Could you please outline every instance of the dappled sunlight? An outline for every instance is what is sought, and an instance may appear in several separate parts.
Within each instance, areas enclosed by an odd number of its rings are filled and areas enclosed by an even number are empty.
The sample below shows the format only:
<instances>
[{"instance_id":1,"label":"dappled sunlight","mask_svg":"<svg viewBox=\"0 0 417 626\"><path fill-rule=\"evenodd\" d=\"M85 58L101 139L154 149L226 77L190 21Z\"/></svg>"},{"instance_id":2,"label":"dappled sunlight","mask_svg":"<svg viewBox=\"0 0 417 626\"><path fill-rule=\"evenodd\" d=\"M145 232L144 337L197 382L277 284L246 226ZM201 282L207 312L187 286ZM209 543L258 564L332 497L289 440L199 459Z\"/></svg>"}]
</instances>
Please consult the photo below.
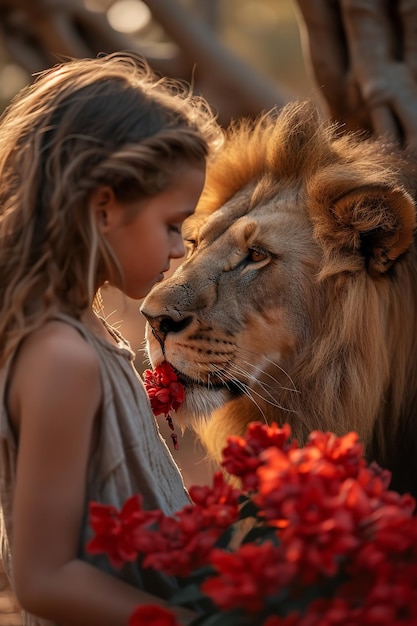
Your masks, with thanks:
<instances>
[{"instance_id":1,"label":"dappled sunlight","mask_svg":"<svg viewBox=\"0 0 417 626\"><path fill-rule=\"evenodd\" d=\"M152 18L150 10L142 0L118 0L107 10L107 18L111 26L117 31L125 33L138 33L147 26L148 26Z\"/></svg>"}]
</instances>

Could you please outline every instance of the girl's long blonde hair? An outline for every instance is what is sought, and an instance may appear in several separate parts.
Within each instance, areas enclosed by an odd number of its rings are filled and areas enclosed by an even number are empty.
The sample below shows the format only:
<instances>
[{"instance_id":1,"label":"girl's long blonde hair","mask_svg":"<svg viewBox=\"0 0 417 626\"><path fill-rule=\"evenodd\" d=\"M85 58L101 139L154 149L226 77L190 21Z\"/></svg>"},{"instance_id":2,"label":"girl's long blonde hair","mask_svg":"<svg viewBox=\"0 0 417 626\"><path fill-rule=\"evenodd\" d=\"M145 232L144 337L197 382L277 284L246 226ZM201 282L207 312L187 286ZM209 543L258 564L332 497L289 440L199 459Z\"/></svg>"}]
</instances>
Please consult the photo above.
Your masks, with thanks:
<instances>
[{"instance_id":1,"label":"girl's long blonde hair","mask_svg":"<svg viewBox=\"0 0 417 626\"><path fill-rule=\"evenodd\" d=\"M213 146L221 140L221 133L207 104L203 99L192 95L186 86L175 81L157 78L142 58L135 54L124 52L93 59L73 60L59 65L43 73L17 96L1 117L0 128L0 364L4 361L24 336L39 326L59 309L77 316L92 303L100 279L117 277L118 265L104 239L100 236L88 206L89 195L100 185L110 185L120 201L150 197L172 184L176 163L187 162L203 165Z\"/></svg>"}]
</instances>

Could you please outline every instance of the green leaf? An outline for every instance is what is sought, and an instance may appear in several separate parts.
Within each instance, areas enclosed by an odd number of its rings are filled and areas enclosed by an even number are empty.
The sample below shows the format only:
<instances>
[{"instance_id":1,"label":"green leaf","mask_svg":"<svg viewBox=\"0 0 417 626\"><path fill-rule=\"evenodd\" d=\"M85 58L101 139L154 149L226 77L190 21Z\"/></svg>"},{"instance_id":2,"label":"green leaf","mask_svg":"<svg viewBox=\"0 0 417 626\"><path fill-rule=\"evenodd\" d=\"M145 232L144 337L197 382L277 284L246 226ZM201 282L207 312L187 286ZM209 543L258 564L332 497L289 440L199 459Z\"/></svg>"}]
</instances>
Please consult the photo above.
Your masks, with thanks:
<instances>
[{"instance_id":1,"label":"green leaf","mask_svg":"<svg viewBox=\"0 0 417 626\"><path fill-rule=\"evenodd\" d=\"M248 500L241 508L239 512L239 518L241 519L245 519L251 517L256 517L260 509L256 506L252 500Z\"/></svg>"},{"instance_id":2,"label":"green leaf","mask_svg":"<svg viewBox=\"0 0 417 626\"><path fill-rule=\"evenodd\" d=\"M296 597L291 597L291 589L284 588L275 595L266 599L266 605L273 610L277 610L279 615L286 615L294 611L304 614L311 603L318 598L330 598L335 597L340 586L347 579L344 574L340 572L332 577L326 577L299 590L299 592Z\"/></svg>"},{"instance_id":3,"label":"green leaf","mask_svg":"<svg viewBox=\"0 0 417 626\"><path fill-rule=\"evenodd\" d=\"M212 565L208 564L195 570L189 574L184 583L188 586L188 585L193 582L197 584L201 583L208 577L216 573Z\"/></svg>"},{"instance_id":4,"label":"green leaf","mask_svg":"<svg viewBox=\"0 0 417 626\"><path fill-rule=\"evenodd\" d=\"M206 596L202 592L197 584L190 584L184 588L174 592L170 599L169 604L177 604L181 605L183 604L197 602L201 600L206 600Z\"/></svg>"},{"instance_id":5,"label":"green leaf","mask_svg":"<svg viewBox=\"0 0 417 626\"><path fill-rule=\"evenodd\" d=\"M244 626L244 624L250 624L243 616L240 611L234 611L232 612L226 612L216 613L201 619L197 617L197 621L192 622L193 626L201 625L202 626Z\"/></svg>"}]
</instances>

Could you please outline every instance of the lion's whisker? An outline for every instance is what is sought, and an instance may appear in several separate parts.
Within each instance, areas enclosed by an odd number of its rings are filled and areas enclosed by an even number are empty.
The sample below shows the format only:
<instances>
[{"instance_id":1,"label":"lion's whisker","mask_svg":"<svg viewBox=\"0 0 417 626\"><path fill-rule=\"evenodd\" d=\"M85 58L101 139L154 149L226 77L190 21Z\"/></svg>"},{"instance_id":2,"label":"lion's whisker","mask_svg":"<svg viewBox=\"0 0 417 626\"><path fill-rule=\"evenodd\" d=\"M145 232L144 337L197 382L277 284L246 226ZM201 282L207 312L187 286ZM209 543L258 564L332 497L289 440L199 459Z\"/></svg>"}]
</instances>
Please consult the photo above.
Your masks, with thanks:
<instances>
[{"instance_id":1,"label":"lion's whisker","mask_svg":"<svg viewBox=\"0 0 417 626\"><path fill-rule=\"evenodd\" d=\"M264 369L263 368L259 370L261 374L270 379L274 383L279 386L280 389L284 391L288 391L292 393L300 393L295 387L290 388L282 385L278 380ZM261 383L257 377L257 383L261 386L266 390L266 386L273 389L274 387L270 385L265 382ZM250 366L253 364L249 361L243 360L245 364ZM278 367L280 366L274 364ZM249 376L247 372L245 373ZM283 371L281 367L282 372Z\"/></svg>"},{"instance_id":2,"label":"lion's whisker","mask_svg":"<svg viewBox=\"0 0 417 626\"><path fill-rule=\"evenodd\" d=\"M230 390L228 383L233 381L234 385L238 387L248 398L257 408L262 417L262 418L266 425L268 422L266 417L261 407L252 395L251 390L242 382L238 380L229 378L225 378L224 371L216 368L216 370L211 372L214 374L220 379L226 388Z\"/></svg>"},{"instance_id":3,"label":"lion's whisker","mask_svg":"<svg viewBox=\"0 0 417 626\"><path fill-rule=\"evenodd\" d=\"M253 396L256 396L268 404L286 412L290 412L290 410L281 405L267 389L258 381L257 381L262 390L272 399L269 400L268 398L239 380L233 379L234 383L241 389L242 389L247 397L251 399L254 404L261 410L258 404L255 400ZM249 374L246 371L234 364L231 364L230 369L230 374L233 370L238 374L243 374L246 376Z\"/></svg>"},{"instance_id":4,"label":"lion's whisker","mask_svg":"<svg viewBox=\"0 0 417 626\"><path fill-rule=\"evenodd\" d=\"M298 392L297 388L293 380L287 371L275 361L272 360L265 355L262 355L262 357L266 362L275 367L279 370L287 377L291 384L293 388L282 388L289 391L293 391ZM239 347L238 345L237 350L242 354L253 355L257 357L259 356L259 354L246 348ZM277 381L274 377L263 370L264 374L272 378L272 380ZM251 361L245 361L245 363L251 365Z\"/></svg>"},{"instance_id":5,"label":"lion's whisker","mask_svg":"<svg viewBox=\"0 0 417 626\"><path fill-rule=\"evenodd\" d=\"M275 389L270 385L257 379L253 378L259 386L271 399L273 405L278 406L276 397L271 393L270 389ZM242 375L242 374L250 380L252 378L247 370L242 367L240 367L236 364L232 364L234 371ZM278 385L280 389L286 389L281 386L277 380L270 376L271 379ZM268 398L263 398L266 400Z\"/></svg>"}]
</instances>

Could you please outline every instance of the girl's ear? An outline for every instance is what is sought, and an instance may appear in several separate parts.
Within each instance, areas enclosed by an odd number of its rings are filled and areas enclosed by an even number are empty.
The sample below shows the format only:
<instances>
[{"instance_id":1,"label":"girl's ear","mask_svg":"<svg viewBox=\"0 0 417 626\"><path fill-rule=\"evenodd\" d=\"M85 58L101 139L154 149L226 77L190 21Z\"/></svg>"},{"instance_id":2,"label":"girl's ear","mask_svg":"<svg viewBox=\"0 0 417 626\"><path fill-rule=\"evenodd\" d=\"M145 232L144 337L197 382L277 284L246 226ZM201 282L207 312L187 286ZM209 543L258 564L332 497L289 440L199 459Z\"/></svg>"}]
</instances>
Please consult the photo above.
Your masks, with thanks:
<instances>
[{"instance_id":1,"label":"girl's ear","mask_svg":"<svg viewBox=\"0 0 417 626\"><path fill-rule=\"evenodd\" d=\"M113 189L109 186L100 186L92 192L89 202L90 209L95 217L98 228L102 234L106 234L111 229L116 213L115 209L117 208L118 204L115 197Z\"/></svg>"}]
</instances>

